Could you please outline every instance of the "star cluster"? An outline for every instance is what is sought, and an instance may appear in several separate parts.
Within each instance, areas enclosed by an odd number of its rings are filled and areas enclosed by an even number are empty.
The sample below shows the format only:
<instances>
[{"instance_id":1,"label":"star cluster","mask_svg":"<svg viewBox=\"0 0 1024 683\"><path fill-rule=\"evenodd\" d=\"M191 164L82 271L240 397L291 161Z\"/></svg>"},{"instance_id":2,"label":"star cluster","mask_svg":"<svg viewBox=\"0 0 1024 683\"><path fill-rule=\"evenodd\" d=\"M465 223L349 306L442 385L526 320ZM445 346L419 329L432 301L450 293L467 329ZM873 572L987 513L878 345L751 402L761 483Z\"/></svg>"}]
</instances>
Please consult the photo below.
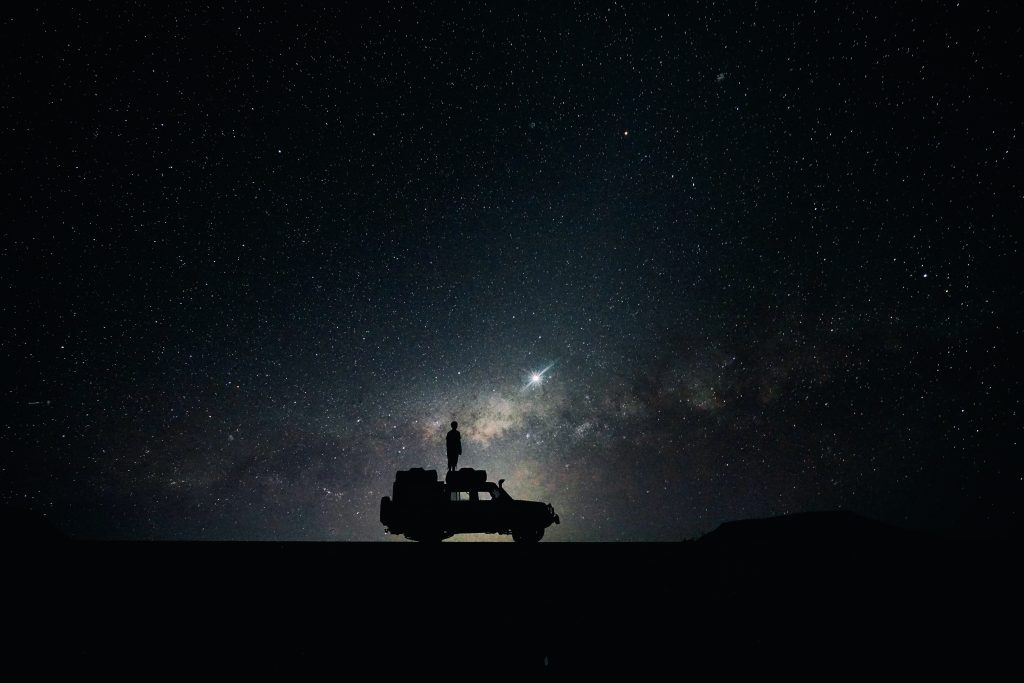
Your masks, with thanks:
<instances>
[{"instance_id":1,"label":"star cluster","mask_svg":"<svg viewBox=\"0 0 1024 683\"><path fill-rule=\"evenodd\" d=\"M843 507L902 526L1000 528L1020 523L1019 364L1009 351L1020 342L1020 34L1007 8L948 3L911 6L581 3L535 5L370 4L317 11L294 8L30 8L3 18L4 241L6 408L2 503L39 510L73 535L104 538L384 540L376 509L398 468L444 466L444 434L451 419L461 423L465 465L484 468L514 496L552 502L563 522L547 534L556 540L666 540L693 537L731 519Z\"/></svg>"}]
</instances>

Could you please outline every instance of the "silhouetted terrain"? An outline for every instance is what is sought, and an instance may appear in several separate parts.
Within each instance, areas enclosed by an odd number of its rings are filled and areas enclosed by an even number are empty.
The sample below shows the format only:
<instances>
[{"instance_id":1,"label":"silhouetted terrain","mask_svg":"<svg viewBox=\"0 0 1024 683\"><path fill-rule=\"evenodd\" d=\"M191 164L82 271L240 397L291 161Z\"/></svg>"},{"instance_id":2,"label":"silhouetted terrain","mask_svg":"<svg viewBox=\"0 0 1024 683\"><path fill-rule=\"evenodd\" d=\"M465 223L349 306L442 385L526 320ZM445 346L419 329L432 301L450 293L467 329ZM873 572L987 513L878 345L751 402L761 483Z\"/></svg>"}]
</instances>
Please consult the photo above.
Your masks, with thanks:
<instances>
[{"instance_id":1,"label":"silhouetted terrain","mask_svg":"<svg viewBox=\"0 0 1024 683\"><path fill-rule=\"evenodd\" d=\"M232 672L327 670L340 676L368 665L384 676L398 672L485 676L656 672L679 676L693 672L805 671L829 677L860 669L883 673L968 667L977 673L1009 660L1019 644L1020 566L1016 539L953 539L896 529L840 511L729 523L698 540L673 544L438 544L118 543L9 544L7 589L16 609L6 612L16 634L12 653L70 664L148 675L166 666Z\"/></svg>"}]
</instances>

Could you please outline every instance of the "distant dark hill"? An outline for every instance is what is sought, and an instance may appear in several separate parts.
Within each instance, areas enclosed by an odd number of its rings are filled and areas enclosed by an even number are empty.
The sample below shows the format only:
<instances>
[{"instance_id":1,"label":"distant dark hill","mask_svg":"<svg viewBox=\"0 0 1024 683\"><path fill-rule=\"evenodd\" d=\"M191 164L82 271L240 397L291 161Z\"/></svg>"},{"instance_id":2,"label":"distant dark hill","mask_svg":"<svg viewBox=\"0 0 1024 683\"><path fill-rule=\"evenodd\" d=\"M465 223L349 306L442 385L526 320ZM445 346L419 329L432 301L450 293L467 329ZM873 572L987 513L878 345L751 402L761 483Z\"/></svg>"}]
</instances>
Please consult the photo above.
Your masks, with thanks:
<instances>
[{"instance_id":1,"label":"distant dark hill","mask_svg":"<svg viewBox=\"0 0 1024 683\"><path fill-rule=\"evenodd\" d=\"M695 561L714 563L731 562L731 570L719 569L719 579L739 571L745 575L770 575L776 580L788 580L784 572L790 567L805 581L808 567L817 569L811 579L821 581L836 580L842 575L855 574L859 584L877 574L887 573L890 578L932 559L943 552L944 539L923 532L901 529L846 511L800 513L772 518L728 522L693 543Z\"/></svg>"},{"instance_id":2,"label":"distant dark hill","mask_svg":"<svg viewBox=\"0 0 1024 683\"><path fill-rule=\"evenodd\" d=\"M854 545L858 547L873 546L887 546L900 543L921 543L927 540L920 532L902 530L848 511L831 511L827 512L809 512L764 519L754 519L728 522L697 540L698 548L709 550L732 548L784 548L788 551L798 548L816 548Z\"/></svg>"},{"instance_id":3,"label":"distant dark hill","mask_svg":"<svg viewBox=\"0 0 1024 683\"><path fill-rule=\"evenodd\" d=\"M727 600L732 607L758 617L781 610L806 616L791 626L813 640L819 635L813 624L832 622L834 628L845 629L846 637L859 637L857 624L866 624L867 632L880 633L891 625L870 623L874 615L898 607L908 620L944 607L961 609L966 595L976 592L975 577L992 548L980 549L924 532L901 529L845 511L802 513L772 518L728 522L694 542L690 562L682 564L710 595Z\"/></svg>"}]
</instances>

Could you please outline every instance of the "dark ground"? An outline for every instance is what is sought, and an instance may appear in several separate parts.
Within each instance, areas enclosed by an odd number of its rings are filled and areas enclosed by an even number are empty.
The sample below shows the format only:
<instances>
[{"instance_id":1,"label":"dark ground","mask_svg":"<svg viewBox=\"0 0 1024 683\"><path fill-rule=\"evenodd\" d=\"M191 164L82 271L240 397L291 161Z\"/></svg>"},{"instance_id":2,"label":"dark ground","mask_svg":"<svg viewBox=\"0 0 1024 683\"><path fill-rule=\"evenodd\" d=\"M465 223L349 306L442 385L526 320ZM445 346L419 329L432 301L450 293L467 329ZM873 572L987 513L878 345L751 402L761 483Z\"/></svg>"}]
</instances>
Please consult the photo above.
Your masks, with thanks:
<instances>
[{"instance_id":1,"label":"dark ground","mask_svg":"<svg viewBox=\"0 0 1024 683\"><path fill-rule=\"evenodd\" d=\"M667 673L778 671L830 676L859 671L868 673L984 671L1011 664L1020 642L1020 538L947 538L897 530L847 513L820 513L728 524L697 541L674 544L435 544L113 543L18 541L6 553L11 654L43 667L147 676L169 670L197 673L328 672L339 677L368 670L373 676L436 674L462 677L549 674Z\"/></svg>"}]
</instances>

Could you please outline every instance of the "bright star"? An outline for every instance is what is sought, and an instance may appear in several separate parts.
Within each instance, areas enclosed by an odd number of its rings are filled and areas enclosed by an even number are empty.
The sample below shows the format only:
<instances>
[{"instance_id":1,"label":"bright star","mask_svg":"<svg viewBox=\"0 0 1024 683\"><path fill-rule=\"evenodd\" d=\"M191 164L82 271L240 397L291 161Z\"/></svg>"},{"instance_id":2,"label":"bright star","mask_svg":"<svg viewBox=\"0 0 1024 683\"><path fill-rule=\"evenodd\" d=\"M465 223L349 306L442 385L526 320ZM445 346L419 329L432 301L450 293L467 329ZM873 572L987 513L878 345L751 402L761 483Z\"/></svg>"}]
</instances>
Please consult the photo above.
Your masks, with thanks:
<instances>
[{"instance_id":1,"label":"bright star","mask_svg":"<svg viewBox=\"0 0 1024 683\"><path fill-rule=\"evenodd\" d=\"M553 367L555 363L552 363L540 371L532 371L528 373L528 380L524 389L532 386L541 384L544 378L544 375Z\"/></svg>"}]
</instances>

